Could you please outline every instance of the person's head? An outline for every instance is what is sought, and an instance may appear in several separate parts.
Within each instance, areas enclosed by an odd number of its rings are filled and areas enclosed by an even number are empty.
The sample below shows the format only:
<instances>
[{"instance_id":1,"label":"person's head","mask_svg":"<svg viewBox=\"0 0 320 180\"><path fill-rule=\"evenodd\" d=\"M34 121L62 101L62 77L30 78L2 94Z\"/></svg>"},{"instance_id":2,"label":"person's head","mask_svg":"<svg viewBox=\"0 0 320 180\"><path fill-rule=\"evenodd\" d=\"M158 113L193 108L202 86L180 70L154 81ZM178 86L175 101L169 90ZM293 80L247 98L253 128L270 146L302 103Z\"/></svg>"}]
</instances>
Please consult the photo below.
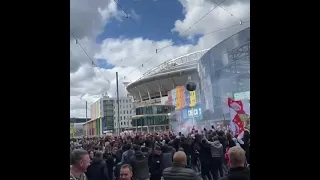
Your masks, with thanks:
<instances>
[{"instance_id":1,"label":"person's head","mask_svg":"<svg viewBox=\"0 0 320 180\"><path fill-rule=\"evenodd\" d=\"M185 152L181 151L177 151L174 155L173 158L173 162L177 164L180 164L185 166L186 164L186 156Z\"/></svg>"},{"instance_id":2,"label":"person's head","mask_svg":"<svg viewBox=\"0 0 320 180\"><path fill-rule=\"evenodd\" d=\"M117 147L113 147L112 150L112 154L114 154L115 155L118 149Z\"/></svg>"},{"instance_id":3,"label":"person's head","mask_svg":"<svg viewBox=\"0 0 320 180\"><path fill-rule=\"evenodd\" d=\"M140 151L141 149L142 148L138 145L134 144L133 146L133 150L136 151Z\"/></svg>"},{"instance_id":4,"label":"person's head","mask_svg":"<svg viewBox=\"0 0 320 180\"><path fill-rule=\"evenodd\" d=\"M214 136L216 137L213 137L213 141L219 141L219 140L218 136Z\"/></svg>"},{"instance_id":5,"label":"person's head","mask_svg":"<svg viewBox=\"0 0 320 180\"><path fill-rule=\"evenodd\" d=\"M162 152L160 147L158 146L157 145L154 149L154 154L158 155L162 154L160 153Z\"/></svg>"},{"instance_id":6,"label":"person's head","mask_svg":"<svg viewBox=\"0 0 320 180\"><path fill-rule=\"evenodd\" d=\"M94 153L91 149L89 152L89 156L91 160L94 156Z\"/></svg>"},{"instance_id":7,"label":"person's head","mask_svg":"<svg viewBox=\"0 0 320 180\"><path fill-rule=\"evenodd\" d=\"M132 149L131 148L131 144L125 144L122 146L122 150L125 151Z\"/></svg>"},{"instance_id":8,"label":"person's head","mask_svg":"<svg viewBox=\"0 0 320 180\"><path fill-rule=\"evenodd\" d=\"M161 151L164 153L168 153L169 152L169 148L168 145L164 144L165 145L161 146Z\"/></svg>"},{"instance_id":9,"label":"person's head","mask_svg":"<svg viewBox=\"0 0 320 180\"><path fill-rule=\"evenodd\" d=\"M102 159L103 157L103 152L99 151L97 151L94 156L96 158Z\"/></svg>"},{"instance_id":10,"label":"person's head","mask_svg":"<svg viewBox=\"0 0 320 180\"><path fill-rule=\"evenodd\" d=\"M88 152L82 149L76 149L71 153L70 160L72 166L83 172L85 172L90 164L90 160Z\"/></svg>"},{"instance_id":11,"label":"person's head","mask_svg":"<svg viewBox=\"0 0 320 180\"><path fill-rule=\"evenodd\" d=\"M240 167L244 167L246 157L245 156L245 152L241 147L235 146L231 148L230 148L228 152L228 154L230 161L230 166L231 168Z\"/></svg>"},{"instance_id":12,"label":"person's head","mask_svg":"<svg viewBox=\"0 0 320 180\"><path fill-rule=\"evenodd\" d=\"M220 130L217 132L218 136L224 136L224 132L221 130Z\"/></svg>"},{"instance_id":13,"label":"person's head","mask_svg":"<svg viewBox=\"0 0 320 180\"><path fill-rule=\"evenodd\" d=\"M131 180L133 174L132 172L132 168L129 164L125 164L121 166L120 171L120 180Z\"/></svg>"},{"instance_id":14,"label":"person's head","mask_svg":"<svg viewBox=\"0 0 320 180\"><path fill-rule=\"evenodd\" d=\"M227 140L230 141L232 140L232 136L230 132L227 132L226 135Z\"/></svg>"}]
</instances>

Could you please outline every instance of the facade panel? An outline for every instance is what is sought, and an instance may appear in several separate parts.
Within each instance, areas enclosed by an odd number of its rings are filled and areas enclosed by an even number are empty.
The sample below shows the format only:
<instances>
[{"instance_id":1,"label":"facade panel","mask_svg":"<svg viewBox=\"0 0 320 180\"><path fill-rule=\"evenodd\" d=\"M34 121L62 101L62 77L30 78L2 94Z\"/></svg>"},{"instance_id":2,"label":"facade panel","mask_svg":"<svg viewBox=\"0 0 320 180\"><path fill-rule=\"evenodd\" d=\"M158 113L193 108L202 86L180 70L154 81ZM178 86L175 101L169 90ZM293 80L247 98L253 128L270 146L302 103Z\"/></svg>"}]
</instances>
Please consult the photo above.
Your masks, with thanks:
<instances>
[{"instance_id":1,"label":"facade panel","mask_svg":"<svg viewBox=\"0 0 320 180\"><path fill-rule=\"evenodd\" d=\"M203 104L203 116L204 120L211 120L215 121L230 120L230 116L227 101L228 97L234 98L234 94L250 91L250 27L249 27L228 38L212 48L200 59L198 69L200 80L200 98Z\"/></svg>"}]
</instances>

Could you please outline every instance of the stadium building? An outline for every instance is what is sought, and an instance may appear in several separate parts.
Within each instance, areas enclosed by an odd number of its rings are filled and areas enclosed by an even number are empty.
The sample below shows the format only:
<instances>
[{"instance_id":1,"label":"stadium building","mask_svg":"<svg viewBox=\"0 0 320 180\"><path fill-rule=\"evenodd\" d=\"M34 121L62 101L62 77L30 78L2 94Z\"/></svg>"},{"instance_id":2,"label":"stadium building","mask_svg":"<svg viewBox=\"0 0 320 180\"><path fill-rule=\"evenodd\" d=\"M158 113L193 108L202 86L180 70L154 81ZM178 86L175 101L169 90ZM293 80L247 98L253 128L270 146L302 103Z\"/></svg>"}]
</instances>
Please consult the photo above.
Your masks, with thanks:
<instances>
[{"instance_id":1,"label":"stadium building","mask_svg":"<svg viewBox=\"0 0 320 180\"><path fill-rule=\"evenodd\" d=\"M172 124L180 124L181 127L183 117L190 119L190 118L194 119L193 113L189 113L194 111L193 107L189 107L190 103L195 106L200 103L198 98L197 104L195 93L189 93L184 87L188 80L192 80L196 82L200 82L197 70L198 60L208 51L207 49L185 55L165 62L147 72L140 78L127 86L127 91L134 97L136 110L136 115L132 116L132 129L147 131L155 131L159 130L172 129ZM176 121L178 118L179 123L172 122L171 120Z\"/></svg>"},{"instance_id":2,"label":"stadium building","mask_svg":"<svg viewBox=\"0 0 320 180\"><path fill-rule=\"evenodd\" d=\"M221 42L213 47L202 56L199 61L198 69L200 81L200 98L203 106L203 122L210 124L213 122L222 124L223 123L227 123L231 120L227 100L228 97L238 100L250 101L250 27L248 27Z\"/></svg>"},{"instance_id":3,"label":"stadium building","mask_svg":"<svg viewBox=\"0 0 320 180\"><path fill-rule=\"evenodd\" d=\"M250 27L233 35L211 48L189 54L167 61L145 73L141 78L127 86L127 91L133 96L137 114L132 117L132 127L144 131L151 131L178 128L178 132L195 125L203 127L213 124L228 124L231 120L226 98L230 97L236 100L246 100L250 101ZM196 81L197 89L193 92L188 92L184 87L188 80Z\"/></svg>"}]
</instances>

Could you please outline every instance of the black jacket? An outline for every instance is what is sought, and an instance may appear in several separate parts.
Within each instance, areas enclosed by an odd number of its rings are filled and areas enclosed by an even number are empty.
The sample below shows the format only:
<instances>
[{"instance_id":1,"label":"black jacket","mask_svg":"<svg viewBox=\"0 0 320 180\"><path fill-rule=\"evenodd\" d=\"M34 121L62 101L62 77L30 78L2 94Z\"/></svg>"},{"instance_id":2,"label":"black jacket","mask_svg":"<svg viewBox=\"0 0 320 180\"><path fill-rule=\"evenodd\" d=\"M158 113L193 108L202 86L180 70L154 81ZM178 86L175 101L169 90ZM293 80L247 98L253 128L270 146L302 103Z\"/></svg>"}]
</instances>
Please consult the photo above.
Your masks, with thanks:
<instances>
[{"instance_id":1,"label":"black jacket","mask_svg":"<svg viewBox=\"0 0 320 180\"><path fill-rule=\"evenodd\" d=\"M164 168L163 175L164 180L197 180L201 179L199 177L194 170L190 168L186 168L185 166L178 164L174 163L173 166L174 167L170 167L165 169Z\"/></svg>"},{"instance_id":2,"label":"black jacket","mask_svg":"<svg viewBox=\"0 0 320 180\"><path fill-rule=\"evenodd\" d=\"M250 180L250 172L247 168L241 167L237 168L231 168L229 172L229 174L224 177L223 177L218 180Z\"/></svg>"},{"instance_id":3,"label":"black jacket","mask_svg":"<svg viewBox=\"0 0 320 180\"><path fill-rule=\"evenodd\" d=\"M203 165L207 165L210 166L211 164L211 148L210 144L204 144L200 143L200 145L199 158L201 162Z\"/></svg>"},{"instance_id":4,"label":"black jacket","mask_svg":"<svg viewBox=\"0 0 320 180\"><path fill-rule=\"evenodd\" d=\"M155 154L150 157L152 158L149 158L149 171L151 175L157 175L161 176L164 169L163 158L163 154L157 155L155 155Z\"/></svg>"},{"instance_id":5,"label":"black jacket","mask_svg":"<svg viewBox=\"0 0 320 180\"><path fill-rule=\"evenodd\" d=\"M149 173L148 158L148 153L144 153L140 151L136 151L134 156L130 158L132 159L130 160L133 170L133 176L137 179L145 179L149 178Z\"/></svg>"},{"instance_id":6,"label":"black jacket","mask_svg":"<svg viewBox=\"0 0 320 180\"><path fill-rule=\"evenodd\" d=\"M108 173L107 165L105 161L103 161L103 159L98 158L94 158L91 164L87 169L86 173L88 180L109 180Z\"/></svg>"}]
</instances>

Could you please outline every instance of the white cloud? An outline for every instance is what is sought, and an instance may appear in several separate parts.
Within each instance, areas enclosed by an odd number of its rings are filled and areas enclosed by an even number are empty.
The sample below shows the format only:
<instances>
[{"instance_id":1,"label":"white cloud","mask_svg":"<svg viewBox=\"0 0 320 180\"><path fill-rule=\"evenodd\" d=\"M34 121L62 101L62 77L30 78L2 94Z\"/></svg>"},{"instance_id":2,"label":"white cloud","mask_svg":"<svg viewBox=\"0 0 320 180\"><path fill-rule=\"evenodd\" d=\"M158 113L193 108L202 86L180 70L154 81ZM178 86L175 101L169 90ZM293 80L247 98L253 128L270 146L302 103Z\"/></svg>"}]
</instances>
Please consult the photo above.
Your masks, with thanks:
<instances>
[{"instance_id":1,"label":"white cloud","mask_svg":"<svg viewBox=\"0 0 320 180\"><path fill-rule=\"evenodd\" d=\"M85 117L85 101L88 101L88 107L99 98L103 93L107 91L109 95L114 96L116 91L115 72L119 72L119 80L120 94L123 94L125 91L122 85L122 81L133 81L139 78L145 72L170 58L177 57L184 54L203 49L212 47L229 36L249 26L249 24L236 26L213 33L200 38L194 45L188 44L181 45L177 44L166 48L156 55L156 49L172 44L171 39L165 39L155 42L151 40L138 37L132 39L118 38L110 38L106 39L99 45L95 43L95 36L99 33L110 18L115 18L119 20L123 17L123 12L118 9L115 3L111 0L107 1L97 0L71 0L71 13L78 15L72 17L70 25L77 35L82 45L92 58L98 58L107 59L109 64L115 65L115 68L107 70L105 69L100 69L103 74L111 81L109 82L105 79L97 68L93 68L88 58L81 50L74 40L70 39L70 50L71 54L70 61L71 65L70 74L70 117ZM235 16L232 16L220 7L218 7L188 31L182 35L194 42L193 35L205 34L215 30L230 26L235 24L239 24L238 18L248 22L250 13L250 8L249 0L227 0L221 5ZM213 7L215 5L209 0L179 0L184 8L185 18L182 20L177 20L173 26L172 32L182 33L184 31ZM81 25L77 30L73 25L72 20ZM152 59L145 63L152 55L155 55ZM74 7L78 11L72 12ZM88 110L88 117L90 117L90 110ZM88 8L86 4L92 4ZM132 11L131 17L135 16ZM223 0L219 0L218 4ZM79 3L72 3L73 1ZM79 23L83 21L83 24Z\"/></svg>"}]
</instances>

